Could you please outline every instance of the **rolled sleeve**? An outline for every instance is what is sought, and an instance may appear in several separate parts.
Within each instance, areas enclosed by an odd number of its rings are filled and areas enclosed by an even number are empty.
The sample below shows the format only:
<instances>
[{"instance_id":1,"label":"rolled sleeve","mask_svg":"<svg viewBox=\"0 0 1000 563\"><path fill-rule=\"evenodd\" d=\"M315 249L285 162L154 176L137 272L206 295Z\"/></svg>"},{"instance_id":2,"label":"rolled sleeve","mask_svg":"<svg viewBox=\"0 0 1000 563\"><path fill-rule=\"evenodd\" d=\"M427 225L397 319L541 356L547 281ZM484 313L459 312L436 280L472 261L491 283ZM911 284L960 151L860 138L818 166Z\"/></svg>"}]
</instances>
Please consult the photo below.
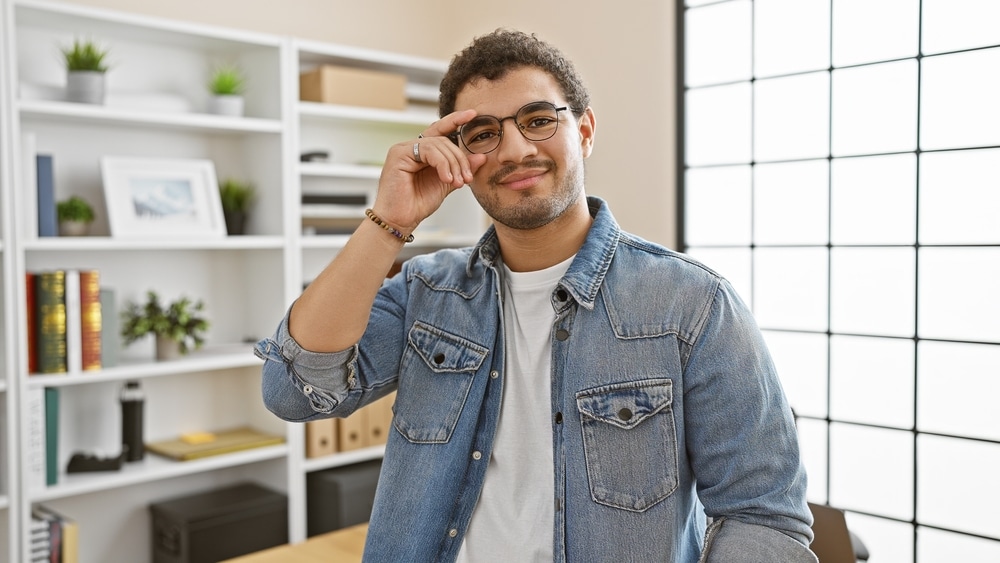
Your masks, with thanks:
<instances>
[{"instance_id":1,"label":"rolled sleeve","mask_svg":"<svg viewBox=\"0 0 1000 563\"><path fill-rule=\"evenodd\" d=\"M338 352L326 353L312 352L301 347L290 334L288 328L288 313L286 313L273 336L259 341L254 348L255 355L264 360L262 386L262 393L265 406L278 417L290 421L304 421L332 416L347 416L338 411L351 410L350 391L358 386L355 373L357 362L357 346Z\"/></svg>"}]
</instances>

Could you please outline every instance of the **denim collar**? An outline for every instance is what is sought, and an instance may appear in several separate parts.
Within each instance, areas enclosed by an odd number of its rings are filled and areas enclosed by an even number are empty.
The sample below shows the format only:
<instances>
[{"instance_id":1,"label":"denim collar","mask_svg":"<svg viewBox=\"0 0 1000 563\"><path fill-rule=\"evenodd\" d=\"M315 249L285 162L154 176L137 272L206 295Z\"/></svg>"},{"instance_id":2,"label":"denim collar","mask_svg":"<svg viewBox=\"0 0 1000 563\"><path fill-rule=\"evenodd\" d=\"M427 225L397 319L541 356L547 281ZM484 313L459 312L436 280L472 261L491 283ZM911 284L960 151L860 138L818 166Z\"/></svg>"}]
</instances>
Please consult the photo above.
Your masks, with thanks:
<instances>
[{"instance_id":1,"label":"denim collar","mask_svg":"<svg viewBox=\"0 0 1000 563\"><path fill-rule=\"evenodd\" d=\"M560 282L559 286L569 292L578 303L587 309L593 309L598 291L607 273L621 236L621 230L605 201L595 196L588 196L587 201L590 213L594 220L582 247L578 251L568 271ZM473 277L478 262L489 268L495 268L500 256L499 241L494 227L490 226L474 248L467 265L467 274Z\"/></svg>"}]
</instances>

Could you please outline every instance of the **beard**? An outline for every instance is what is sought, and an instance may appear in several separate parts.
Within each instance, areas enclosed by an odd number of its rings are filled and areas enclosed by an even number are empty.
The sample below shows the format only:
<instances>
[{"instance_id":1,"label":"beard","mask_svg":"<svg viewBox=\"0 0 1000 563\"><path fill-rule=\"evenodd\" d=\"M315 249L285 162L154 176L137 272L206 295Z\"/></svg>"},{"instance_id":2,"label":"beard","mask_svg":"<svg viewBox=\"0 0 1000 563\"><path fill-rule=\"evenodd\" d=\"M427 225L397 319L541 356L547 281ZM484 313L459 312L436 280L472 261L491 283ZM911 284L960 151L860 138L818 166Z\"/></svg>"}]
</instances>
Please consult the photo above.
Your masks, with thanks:
<instances>
[{"instance_id":1,"label":"beard","mask_svg":"<svg viewBox=\"0 0 1000 563\"><path fill-rule=\"evenodd\" d=\"M533 188L519 192L509 192L509 197L516 198L513 203L501 201L501 194L509 191L497 185L502 179L522 167L542 169L552 172L557 170L556 164L549 160L531 160L522 164L504 166L489 178L486 190L474 190L474 194L481 207L496 222L512 229L523 230L537 229L550 223L559 217L577 202L583 192L582 173L582 166L569 166L564 176L557 181L551 194L538 193Z\"/></svg>"}]
</instances>

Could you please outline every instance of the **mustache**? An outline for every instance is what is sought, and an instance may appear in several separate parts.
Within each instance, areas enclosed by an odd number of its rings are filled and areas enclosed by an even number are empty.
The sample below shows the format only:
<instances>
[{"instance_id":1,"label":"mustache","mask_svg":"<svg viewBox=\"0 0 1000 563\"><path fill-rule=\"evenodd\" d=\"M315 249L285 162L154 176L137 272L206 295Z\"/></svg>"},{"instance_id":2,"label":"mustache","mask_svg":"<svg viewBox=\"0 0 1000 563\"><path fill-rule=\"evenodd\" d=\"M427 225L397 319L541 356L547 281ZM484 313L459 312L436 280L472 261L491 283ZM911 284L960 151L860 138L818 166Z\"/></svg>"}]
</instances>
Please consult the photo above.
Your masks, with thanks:
<instances>
[{"instance_id":1,"label":"mustache","mask_svg":"<svg viewBox=\"0 0 1000 563\"><path fill-rule=\"evenodd\" d=\"M492 185L498 184L506 177L522 169L542 169L547 172L556 168L554 161L540 159L536 159L523 162L519 164L509 164L504 166L491 175L488 182Z\"/></svg>"}]
</instances>

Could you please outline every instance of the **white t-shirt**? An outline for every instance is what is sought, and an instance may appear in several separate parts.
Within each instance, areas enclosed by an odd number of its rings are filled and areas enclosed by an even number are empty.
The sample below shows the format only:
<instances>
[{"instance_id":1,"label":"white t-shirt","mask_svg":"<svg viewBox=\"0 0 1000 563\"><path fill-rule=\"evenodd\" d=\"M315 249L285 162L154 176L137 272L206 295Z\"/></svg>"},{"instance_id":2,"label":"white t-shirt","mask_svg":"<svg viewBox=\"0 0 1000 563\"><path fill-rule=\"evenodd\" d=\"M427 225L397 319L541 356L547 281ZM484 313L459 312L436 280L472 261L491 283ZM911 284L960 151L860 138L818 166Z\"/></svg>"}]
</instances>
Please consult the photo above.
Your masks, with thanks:
<instances>
[{"instance_id":1,"label":"white t-shirt","mask_svg":"<svg viewBox=\"0 0 1000 563\"><path fill-rule=\"evenodd\" d=\"M570 266L572 258L544 270L529 272L513 272L503 265L502 276L503 315L506 348L503 399L493 454L489 460L483 490L458 556L457 563L512 562L547 562L553 560L554 482L551 406L551 331L556 317L550 301L554 288Z\"/></svg>"}]
</instances>

